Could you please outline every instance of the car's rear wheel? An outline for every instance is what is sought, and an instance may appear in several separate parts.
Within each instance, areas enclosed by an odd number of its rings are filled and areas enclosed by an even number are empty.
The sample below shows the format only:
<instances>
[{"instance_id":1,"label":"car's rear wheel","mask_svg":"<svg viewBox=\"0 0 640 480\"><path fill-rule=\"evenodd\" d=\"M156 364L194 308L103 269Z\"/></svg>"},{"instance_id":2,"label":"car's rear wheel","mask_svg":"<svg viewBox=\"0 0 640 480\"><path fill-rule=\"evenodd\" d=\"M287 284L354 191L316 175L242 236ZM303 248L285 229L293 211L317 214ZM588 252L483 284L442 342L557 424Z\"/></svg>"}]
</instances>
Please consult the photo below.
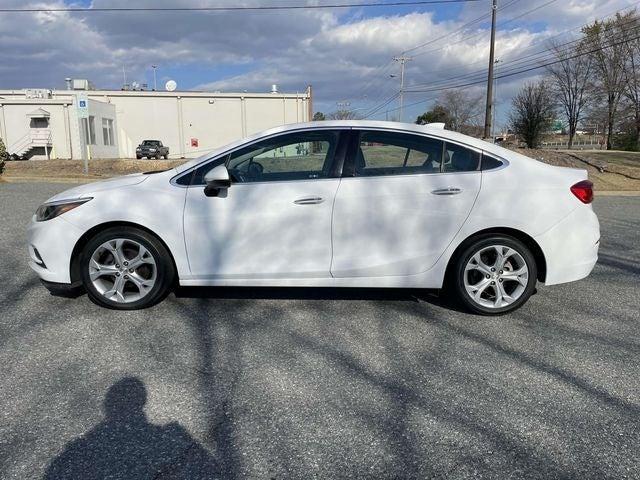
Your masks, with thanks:
<instances>
[{"instance_id":1,"label":"car's rear wheel","mask_svg":"<svg viewBox=\"0 0 640 480\"><path fill-rule=\"evenodd\" d=\"M170 254L161 242L154 236L143 230L131 227L113 227L99 233L88 242L83 251L81 258L81 271L83 283L91 300L100 305L113 309L126 310L145 308L153 305L165 297L173 283L175 273Z\"/></svg>"},{"instance_id":2,"label":"car's rear wheel","mask_svg":"<svg viewBox=\"0 0 640 480\"><path fill-rule=\"evenodd\" d=\"M470 311L485 315L496 315L510 312L522 306L534 292L537 278L537 268L535 258L527 246L516 238L502 235L486 235L473 240L456 259L451 279L451 286L458 300Z\"/></svg>"}]
</instances>

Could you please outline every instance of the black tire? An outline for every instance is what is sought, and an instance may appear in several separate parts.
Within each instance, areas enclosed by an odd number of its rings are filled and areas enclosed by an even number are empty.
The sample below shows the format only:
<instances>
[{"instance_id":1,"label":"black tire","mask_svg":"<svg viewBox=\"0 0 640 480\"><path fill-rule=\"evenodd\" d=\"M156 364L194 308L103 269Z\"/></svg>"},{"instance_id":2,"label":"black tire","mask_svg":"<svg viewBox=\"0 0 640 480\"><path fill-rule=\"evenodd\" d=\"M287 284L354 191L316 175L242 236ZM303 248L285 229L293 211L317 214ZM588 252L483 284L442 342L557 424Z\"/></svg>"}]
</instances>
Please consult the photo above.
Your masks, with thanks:
<instances>
[{"instance_id":1,"label":"black tire","mask_svg":"<svg viewBox=\"0 0 640 480\"><path fill-rule=\"evenodd\" d=\"M166 160L168 159L168 154L166 154L162 157Z\"/></svg>"},{"instance_id":2,"label":"black tire","mask_svg":"<svg viewBox=\"0 0 640 480\"><path fill-rule=\"evenodd\" d=\"M167 296L174 284L175 271L171 255L161 241L151 234L143 230L133 227L124 226L109 228L95 235L85 246L81 254L80 265L82 282L90 299L95 303L101 306L118 310L132 310L146 308L154 305L162 300ZM91 280L89 274L89 262L93 253L103 244L108 241L117 238L130 239L144 246L154 259L156 266L156 280L151 290L140 299L126 303L117 302L107 298L98 291Z\"/></svg>"},{"instance_id":3,"label":"black tire","mask_svg":"<svg viewBox=\"0 0 640 480\"><path fill-rule=\"evenodd\" d=\"M504 235L488 234L473 238L464 248L455 259L447 279L447 288L457 302L467 310L480 315L501 315L514 311L523 305L535 291L537 276L537 267L535 259L528 247L518 239ZM465 278L465 267L474 255L484 248L496 245L508 247L516 251L524 261L528 270L528 277L526 285L518 298L509 305L501 307L488 307L476 302L466 290L464 282ZM488 286L489 291L486 295L491 295L493 286ZM514 283L505 281L503 284L505 289L508 283Z\"/></svg>"}]
</instances>

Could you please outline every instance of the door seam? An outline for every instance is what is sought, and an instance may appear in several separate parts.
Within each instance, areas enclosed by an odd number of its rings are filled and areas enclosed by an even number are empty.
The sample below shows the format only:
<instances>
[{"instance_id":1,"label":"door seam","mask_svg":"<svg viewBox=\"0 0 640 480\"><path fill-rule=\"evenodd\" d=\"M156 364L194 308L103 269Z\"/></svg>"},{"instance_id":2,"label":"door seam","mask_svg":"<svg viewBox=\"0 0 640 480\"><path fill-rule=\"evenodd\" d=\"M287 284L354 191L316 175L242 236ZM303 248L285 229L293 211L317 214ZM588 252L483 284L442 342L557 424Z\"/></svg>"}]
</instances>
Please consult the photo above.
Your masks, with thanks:
<instances>
[{"instance_id":1,"label":"door seam","mask_svg":"<svg viewBox=\"0 0 640 480\"><path fill-rule=\"evenodd\" d=\"M331 278L335 278L332 271L333 267L334 253L334 223L335 203L341 186L342 178L339 178L339 182L333 198L332 207L330 227L331 249L331 257L329 273Z\"/></svg>"}]
</instances>

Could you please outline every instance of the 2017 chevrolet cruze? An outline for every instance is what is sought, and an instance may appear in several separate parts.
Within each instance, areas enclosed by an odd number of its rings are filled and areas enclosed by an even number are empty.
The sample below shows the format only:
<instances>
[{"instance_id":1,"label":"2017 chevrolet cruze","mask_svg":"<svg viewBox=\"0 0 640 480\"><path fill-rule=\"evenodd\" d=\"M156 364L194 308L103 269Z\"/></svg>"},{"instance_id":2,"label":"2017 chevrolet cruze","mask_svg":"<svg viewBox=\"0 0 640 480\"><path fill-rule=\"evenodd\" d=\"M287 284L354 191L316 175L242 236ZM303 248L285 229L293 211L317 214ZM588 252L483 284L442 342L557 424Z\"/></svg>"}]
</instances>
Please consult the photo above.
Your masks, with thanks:
<instances>
[{"instance_id":1,"label":"2017 chevrolet cruze","mask_svg":"<svg viewBox=\"0 0 640 480\"><path fill-rule=\"evenodd\" d=\"M506 313L522 305L531 295L538 281L551 285L578 280L588 275L596 263L599 240L599 224L591 206L593 192L586 171L551 166L489 143L435 126L367 121L330 121L283 126L249 137L168 171L136 174L73 188L57 195L38 208L29 228L30 265L52 291L83 287L94 302L114 309L134 309L150 306L163 298L173 286L273 286L447 288L469 310L482 314Z\"/></svg>"}]
</instances>

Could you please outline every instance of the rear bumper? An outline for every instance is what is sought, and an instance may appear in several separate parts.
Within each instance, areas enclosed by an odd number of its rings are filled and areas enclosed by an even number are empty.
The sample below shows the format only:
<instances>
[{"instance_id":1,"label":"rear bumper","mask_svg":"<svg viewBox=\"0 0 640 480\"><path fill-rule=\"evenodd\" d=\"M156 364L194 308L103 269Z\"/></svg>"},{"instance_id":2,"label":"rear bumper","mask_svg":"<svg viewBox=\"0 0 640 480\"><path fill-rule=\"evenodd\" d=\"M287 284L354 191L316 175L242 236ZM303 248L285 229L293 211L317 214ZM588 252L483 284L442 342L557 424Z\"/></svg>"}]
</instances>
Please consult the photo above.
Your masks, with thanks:
<instances>
[{"instance_id":1,"label":"rear bumper","mask_svg":"<svg viewBox=\"0 0 640 480\"><path fill-rule=\"evenodd\" d=\"M597 262L600 237L600 231L598 219L590 206L581 205L544 234L535 237L545 256L547 270L545 284L550 285L570 282L582 279L589 275Z\"/></svg>"}]
</instances>

